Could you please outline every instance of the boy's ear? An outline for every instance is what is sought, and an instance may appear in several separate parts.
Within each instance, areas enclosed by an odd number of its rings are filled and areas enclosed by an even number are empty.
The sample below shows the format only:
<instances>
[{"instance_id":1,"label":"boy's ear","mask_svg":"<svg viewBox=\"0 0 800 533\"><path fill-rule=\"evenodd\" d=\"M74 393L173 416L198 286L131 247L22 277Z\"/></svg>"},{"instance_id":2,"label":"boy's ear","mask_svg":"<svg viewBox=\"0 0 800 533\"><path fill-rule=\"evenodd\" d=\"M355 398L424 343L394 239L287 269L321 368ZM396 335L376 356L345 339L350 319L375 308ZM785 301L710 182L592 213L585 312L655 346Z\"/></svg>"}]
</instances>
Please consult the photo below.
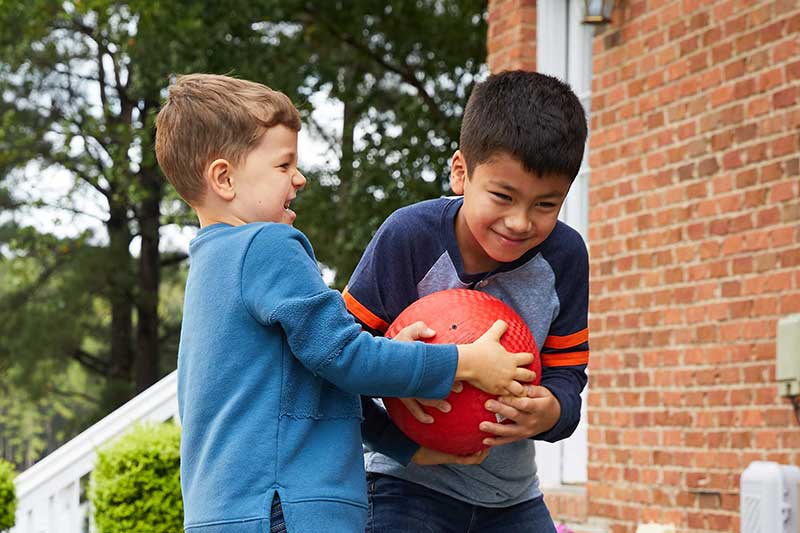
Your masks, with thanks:
<instances>
[{"instance_id":1,"label":"boy's ear","mask_svg":"<svg viewBox=\"0 0 800 533\"><path fill-rule=\"evenodd\" d=\"M233 168L230 162L225 159L216 159L206 168L205 178L209 191L226 201L230 201L234 199L235 195L235 188L231 173Z\"/></svg>"},{"instance_id":2,"label":"boy's ear","mask_svg":"<svg viewBox=\"0 0 800 533\"><path fill-rule=\"evenodd\" d=\"M464 191L464 181L468 179L466 162L463 155L460 150L456 150L453 156L451 165L450 176L450 185L454 194L459 195L463 195Z\"/></svg>"}]
</instances>

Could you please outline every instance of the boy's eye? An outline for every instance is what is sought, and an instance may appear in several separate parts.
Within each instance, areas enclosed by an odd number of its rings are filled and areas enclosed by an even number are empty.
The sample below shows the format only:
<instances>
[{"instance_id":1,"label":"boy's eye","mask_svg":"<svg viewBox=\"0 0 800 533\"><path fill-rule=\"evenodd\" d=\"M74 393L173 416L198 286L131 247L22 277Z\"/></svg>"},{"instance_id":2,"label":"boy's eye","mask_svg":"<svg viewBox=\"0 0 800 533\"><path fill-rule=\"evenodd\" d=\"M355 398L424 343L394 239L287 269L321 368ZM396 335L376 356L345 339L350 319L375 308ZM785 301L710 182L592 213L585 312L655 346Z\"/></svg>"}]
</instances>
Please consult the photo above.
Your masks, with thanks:
<instances>
[{"instance_id":1,"label":"boy's eye","mask_svg":"<svg viewBox=\"0 0 800 533\"><path fill-rule=\"evenodd\" d=\"M492 195L498 199L504 201L511 201L512 199L511 197L505 194L497 192L491 192Z\"/></svg>"},{"instance_id":2,"label":"boy's eye","mask_svg":"<svg viewBox=\"0 0 800 533\"><path fill-rule=\"evenodd\" d=\"M540 202L535 205L538 207L544 209L548 209L548 210L553 208L556 207L556 204L552 202Z\"/></svg>"},{"instance_id":3,"label":"boy's eye","mask_svg":"<svg viewBox=\"0 0 800 533\"><path fill-rule=\"evenodd\" d=\"M289 168L290 167L290 163L286 162L288 163L284 163L280 165L279 164L279 168L281 168L285 170Z\"/></svg>"}]
</instances>

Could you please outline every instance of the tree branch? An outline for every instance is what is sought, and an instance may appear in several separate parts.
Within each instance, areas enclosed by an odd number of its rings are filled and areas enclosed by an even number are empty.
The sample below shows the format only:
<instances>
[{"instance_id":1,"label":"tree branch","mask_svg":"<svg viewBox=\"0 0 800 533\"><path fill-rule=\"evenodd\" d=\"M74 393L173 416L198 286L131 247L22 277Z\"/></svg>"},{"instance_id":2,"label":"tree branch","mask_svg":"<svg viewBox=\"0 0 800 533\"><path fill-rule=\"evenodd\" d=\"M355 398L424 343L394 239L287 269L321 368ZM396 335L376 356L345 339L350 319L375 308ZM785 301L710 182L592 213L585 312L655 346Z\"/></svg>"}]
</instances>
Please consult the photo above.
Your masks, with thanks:
<instances>
[{"instance_id":1,"label":"tree branch","mask_svg":"<svg viewBox=\"0 0 800 533\"><path fill-rule=\"evenodd\" d=\"M91 403L98 405L100 404L100 400L86 393L78 391L72 391L60 389L52 386L49 390L53 393L61 396L75 398L80 398L85 400Z\"/></svg>"},{"instance_id":2,"label":"tree branch","mask_svg":"<svg viewBox=\"0 0 800 533\"><path fill-rule=\"evenodd\" d=\"M408 65L397 66L390 63L366 45L353 37L338 30L336 26L323 18L309 3L304 6L304 12L316 20L333 36L390 72L394 73L400 76L402 80L417 89L419 95L427 105L430 112L436 116L437 121L442 122L447 119L443 114L439 106L434 97L429 94L422 83L416 77Z\"/></svg>"},{"instance_id":3,"label":"tree branch","mask_svg":"<svg viewBox=\"0 0 800 533\"><path fill-rule=\"evenodd\" d=\"M47 156L42 157L51 163L59 165L68 170L87 183L109 200L111 200L111 192L102 187L97 181L92 179L88 176L75 164L75 160L72 158L66 157L62 154L51 154Z\"/></svg>"},{"instance_id":4,"label":"tree branch","mask_svg":"<svg viewBox=\"0 0 800 533\"><path fill-rule=\"evenodd\" d=\"M73 207L66 206L54 204L42 201L36 201L34 205L28 204L29 206L39 208L49 208L69 212L76 215L88 217L103 223L108 221L94 214L89 213L78 209Z\"/></svg>"},{"instance_id":5,"label":"tree branch","mask_svg":"<svg viewBox=\"0 0 800 533\"><path fill-rule=\"evenodd\" d=\"M320 136L329 146L329 147L335 151L336 147L341 143L332 135L328 134L320 124L309 114L307 118L307 121L314 133Z\"/></svg>"},{"instance_id":6,"label":"tree branch","mask_svg":"<svg viewBox=\"0 0 800 533\"><path fill-rule=\"evenodd\" d=\"M24 288L9 294L4 298L3 307L9 310L18 309L24 305L48 280L58 269L63 262L57 259L54 263L43 270L39 275L36 280Z\"/></svg>"},{"instance_id":7,"label":"tree branch","mask_svg":"<svg viewBox=\"0 0 800 533\"><path fill-rule=\"evenodd\" d=\"M181 252L176 252L172 253L161 253L160 267L165 267L174 265L179 264L188 259L188 254Z\"/></svg>"},{"instance_id":8,"label":"tree branch","mask_svg":"<svg viewBox=\"0 0 800 533\"><path fill-rule=\"evenodd\" d=\"M81 349L76 349L71 355L72 358L88 369L99 375L104 376L108 375L110 365L108 361L97 357Z\"/></svg>"}]
</instances>

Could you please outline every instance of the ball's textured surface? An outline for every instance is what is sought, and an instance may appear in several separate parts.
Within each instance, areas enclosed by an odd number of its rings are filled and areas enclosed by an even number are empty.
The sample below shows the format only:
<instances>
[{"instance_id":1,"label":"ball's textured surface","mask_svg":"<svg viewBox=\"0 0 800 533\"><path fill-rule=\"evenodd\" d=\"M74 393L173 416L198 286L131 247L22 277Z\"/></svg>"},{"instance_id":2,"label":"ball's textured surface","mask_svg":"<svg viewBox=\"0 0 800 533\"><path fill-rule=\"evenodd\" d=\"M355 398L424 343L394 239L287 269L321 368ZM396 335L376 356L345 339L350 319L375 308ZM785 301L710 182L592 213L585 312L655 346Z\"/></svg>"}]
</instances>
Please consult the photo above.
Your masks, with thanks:
<instances>
[{"instance_id":1,"label":"ball's textured surface","mask_svg":"<svg viewBox=\"0 0 800 533\"><path fill-rule=\"evenodd\" d=\"M507 305L493 296L475 290L451 289L433 293L414 302L399 315L386 332L386 336L391 338L404 328L420 320L437 332L435 337L424 341L439 344L466 344L476 341L497 320L504 320L508 325L508 329L501 339L501 344L510 352L529 352L534 354L534 361L527 367L536 373L535 385L540 383L541 362L534 338L524 321ZM498 422L496 415L485 409L485 402L494 396L465 383L461 393L452 393L446 398L453 408L448 414L433 408L422 406L435 419L431 425L418 422L398 398L385 398L384 403L392 419L405 434L422 446L458 455L468 455L487 448L482 442L484 438L494 436L477 429L482 421Z\"/></svg>"}]
</instances>

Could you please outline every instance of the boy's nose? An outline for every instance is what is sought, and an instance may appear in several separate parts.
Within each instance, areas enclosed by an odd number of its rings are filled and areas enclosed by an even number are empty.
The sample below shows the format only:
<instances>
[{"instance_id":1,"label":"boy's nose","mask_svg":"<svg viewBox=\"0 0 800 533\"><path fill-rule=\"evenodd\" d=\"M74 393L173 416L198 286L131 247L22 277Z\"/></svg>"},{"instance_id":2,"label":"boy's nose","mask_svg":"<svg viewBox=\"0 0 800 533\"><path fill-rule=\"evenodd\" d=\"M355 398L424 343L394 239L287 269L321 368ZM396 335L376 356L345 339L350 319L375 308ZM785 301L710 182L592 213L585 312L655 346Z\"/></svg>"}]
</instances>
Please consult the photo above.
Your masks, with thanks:
<instances>
[{"instance_id":1,"label":"boy's nose","mask_svg":"<svg viewBox=\"0 0 800 533\"><path fill-rule=\"evenodd\" d=\"M506 218L505 221L506 227L511 231L518 234L523 234L530 231L532 224L526 213L517 213Z\"/></svg>"},{"instance_id":2,"label":"boy's nose","mask_svg":"<svg viewBox=\"0 0 800 533\"><path fill-rule=\"evenodd\" d=\"M297 189L301 189L305 186L307 181L304 175L298 170L297 170L293 179L293 184Z\"/></svg>"}]
</instances>

